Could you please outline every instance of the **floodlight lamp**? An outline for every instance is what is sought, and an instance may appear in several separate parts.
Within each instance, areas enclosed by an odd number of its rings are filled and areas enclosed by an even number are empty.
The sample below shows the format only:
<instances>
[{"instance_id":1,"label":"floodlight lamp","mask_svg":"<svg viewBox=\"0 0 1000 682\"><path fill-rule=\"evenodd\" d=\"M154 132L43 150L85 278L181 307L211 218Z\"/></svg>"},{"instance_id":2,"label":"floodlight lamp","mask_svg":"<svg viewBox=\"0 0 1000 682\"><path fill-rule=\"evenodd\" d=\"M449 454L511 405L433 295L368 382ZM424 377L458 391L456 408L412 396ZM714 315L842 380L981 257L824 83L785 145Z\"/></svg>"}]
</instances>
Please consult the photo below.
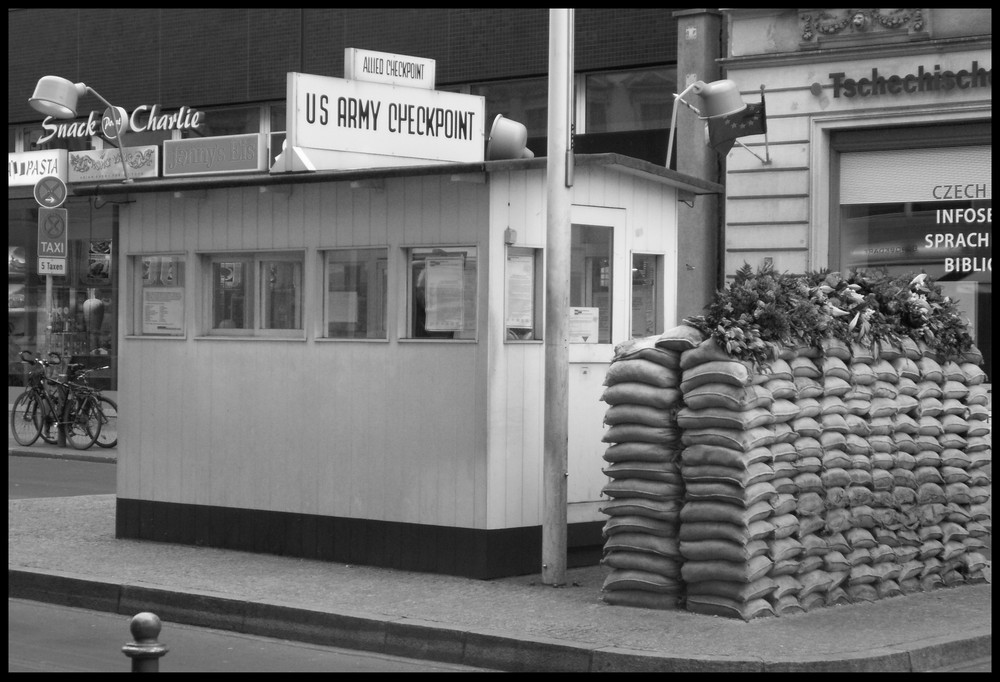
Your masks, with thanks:
<instances>
[{"instance_id":1,"label":"floodlight lamp","mask_svg":"<svg viewBox=\"0 0 1000 682\"><path fill-rule=\"evenodd\" d=\"M57 76L43 76L38 82L29 103L34 109L40 113L60 119L69 119L77 117L77 105L79 97L87 92L87 86L81 82L75 84L68 80Z\"/></svg>"},{"instance_id":2,"label":"floodlight lamp","mask_svg":"<svg viewBox=\"0 0 1000 682\"><path fill-rule=\"evenodd\" d=\"M691 88L691 92L699 96L705 104L705 108L701 115L705 118L713 118L731 115L745 109L747 105L742 99L735 81L727 80L714 81L707 84L698 80Z\"/></svg>"},{"instance_id":3,"label":"floodlight lamp","mask_svg":"<svg viewBox=\"0 0 1000 682\"><path fill-rule=\"evenodd\" d=\"M61 77L48 75L39 79L34 92L29 101L30 106L41 114L61 119L77 118L77 108L79 97L89 92L96 97L112 111L112 120L116 120L115 130L123 171L125 184L132 182L125 159L125 150L122 139L122 130L125 126L117 121L116 108L95 90L81 82L76 83Z\"/></svg>"}]
</instances>

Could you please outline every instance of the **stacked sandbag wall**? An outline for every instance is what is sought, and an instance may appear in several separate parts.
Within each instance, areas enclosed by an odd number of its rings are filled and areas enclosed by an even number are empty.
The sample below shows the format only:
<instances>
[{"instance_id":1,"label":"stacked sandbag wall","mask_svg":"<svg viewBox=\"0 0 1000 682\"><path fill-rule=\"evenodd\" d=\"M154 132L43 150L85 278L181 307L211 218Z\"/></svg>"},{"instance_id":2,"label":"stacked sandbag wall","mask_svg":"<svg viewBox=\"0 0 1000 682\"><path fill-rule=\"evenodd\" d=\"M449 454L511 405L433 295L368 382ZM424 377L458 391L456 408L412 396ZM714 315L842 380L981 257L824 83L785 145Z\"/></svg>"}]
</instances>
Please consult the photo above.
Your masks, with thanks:
<instances>
[{"instance_id":1,"label":"stacked sandbag wall","mask_svg":"<svg viewBox=\"0 0 1000 682\"><path fill-rule=\"evenodd\" d=\"M985 466L992 460L985 376L975 356L947 362L912 341L865 348L828 340L821 349L784 349L765 371L753 372L748 364L729 357L711 340L693 339L689 328L678 328L638 345L677 348L682 341L691 346L679 353L680 403L676 410L681 481L684 493L677 532L683 603L689 611L745 619L799 612L829 605L868 601L984 579L985 559L981 551L991 528L988 506L990 483Z\"/></svg>"},{"instance_id":2,"label":"stacked sandbag wall","mask_svg":"<svg viewBox=\"0 0 1000 682\"><path fill-rule=\"evenodd\" d=\"M604 442L609 444L604 455L606 465L603 470L610 480L602 491L606 499L600 510L609 517L603 529L605 541L602 563L610 569L603 586L604 600L610 604L651 608L676 608L683 593L678 537L679 513L684 497L679 465L680 437L676 422L676 413L680 406L680 352L656 346L652 338L630 342L619 347L606 375L602 400L608 404Z\"/></svg>"}]
</instances>

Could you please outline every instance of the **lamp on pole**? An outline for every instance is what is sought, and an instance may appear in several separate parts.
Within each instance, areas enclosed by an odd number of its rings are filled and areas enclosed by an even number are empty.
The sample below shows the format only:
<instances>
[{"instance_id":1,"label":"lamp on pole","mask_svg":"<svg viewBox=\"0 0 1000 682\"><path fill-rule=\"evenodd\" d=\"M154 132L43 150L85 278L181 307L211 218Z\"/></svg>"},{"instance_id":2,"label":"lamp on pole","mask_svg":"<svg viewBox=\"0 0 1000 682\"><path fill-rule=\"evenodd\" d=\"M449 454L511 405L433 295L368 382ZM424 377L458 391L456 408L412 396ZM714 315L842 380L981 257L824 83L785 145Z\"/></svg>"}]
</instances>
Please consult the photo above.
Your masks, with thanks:
<instances>
[{"instance_id":1,"label":"lamp on pole","mask_svg":"<svg viewBox=\"0 0 1000 682\"><path fill-rule=\"evenodd\" d=\"M747 106L740 95L736 83L731 80L719 80L708 83L698 80L687 86L680 94L676 95L672 113L666 162L666 167L670 167L676 133L676 125L678 109L678 104L682 103L690 108L701 118L708 119L728 116L743 110ZM691 92L701 98L704 103L704 112L693 106L683 98Z\"/></svg>"},{"instance_id":2,"label":"lamp on pole","mask_svg":"<svg viewBox=\"0 0 1000 682\"><path fill-rule=\"evenodd\" d=\"M74 83L64 78L49 75L40 78L33 94L29 101L30 106L40 113L60 119L71 119L77 117L77 105L79 97L88 93L92 94L108 107L115 130L124 176L124 183L132 182L127 167L122 136L123 129L127 124L127 120L118 109L91 87L81 82Z\"/></svg>"}]
</instances>

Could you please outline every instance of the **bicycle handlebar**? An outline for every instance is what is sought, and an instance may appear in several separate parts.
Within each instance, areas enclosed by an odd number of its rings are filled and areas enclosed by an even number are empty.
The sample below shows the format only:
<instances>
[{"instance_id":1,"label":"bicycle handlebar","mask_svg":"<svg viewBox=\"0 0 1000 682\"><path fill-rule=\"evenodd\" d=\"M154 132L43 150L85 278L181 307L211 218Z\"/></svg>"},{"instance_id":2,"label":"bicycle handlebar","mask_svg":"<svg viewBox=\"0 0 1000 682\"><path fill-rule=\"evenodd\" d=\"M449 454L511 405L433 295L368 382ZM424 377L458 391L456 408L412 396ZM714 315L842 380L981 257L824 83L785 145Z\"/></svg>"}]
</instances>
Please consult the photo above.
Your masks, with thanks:
<instances>
[{"instance_id":1,"label":"bicycle handlebar","mask_svg":"<svg viewBox=\"0 0 1000 682\"><path fill-rule=\"evenodd\" d=\"M21 350L20 355L21 361L30 364L37 364L46 367L62 364L62 357L57 351L50 351L48 355L55 360L45 360L35 357L31 351L25 350Z\"/></svg>"}]
</instances>

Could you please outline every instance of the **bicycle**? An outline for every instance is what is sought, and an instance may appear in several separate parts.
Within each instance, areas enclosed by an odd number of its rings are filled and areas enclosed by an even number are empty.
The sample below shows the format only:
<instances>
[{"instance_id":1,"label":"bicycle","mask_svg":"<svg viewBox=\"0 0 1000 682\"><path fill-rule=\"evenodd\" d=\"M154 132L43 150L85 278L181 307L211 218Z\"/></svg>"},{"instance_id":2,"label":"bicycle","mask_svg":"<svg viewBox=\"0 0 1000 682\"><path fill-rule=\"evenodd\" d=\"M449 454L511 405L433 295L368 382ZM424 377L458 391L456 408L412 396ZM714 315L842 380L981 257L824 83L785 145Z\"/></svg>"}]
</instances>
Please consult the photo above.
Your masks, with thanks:
<instances>
[{"instance_id":1,"label":"bicycle","mask_svg":"<svg viewBox=\"0 0 1000 682\"><path fill-rule=\"evenodd\" d=\"M117 446L118 435L117 426L118 410L116 402L101 393L100 389L91 386L86 379L93 372L108 369L109 365L87 369L82 369L84 365L72 364L67 365L66 382L87 409L96 409L100 420L100 428L95 444L103 448L113 448Z\"/></svg>"},{"instance_id":2,"label":"bicycle","mask_svg":"<svg viewBox=\"0 0 1000 682\"><path fill-rule=\"evenodd\" d=\"M32 367L28 374L27 388L15 399L11 412L11 430L16 442L24 446L30 446L41 437L48 443L59 443L63 435L74 449L87 449L97 441L102 423L99 404L93 394L93 388L88 392L76 389L67 381L60 381L47 375L51 367L61 365L63 359L57 352L49 352L49 360L38 359L29 351L22 351L20 355L22 361Z\"/></svg>"}]
</instances>

